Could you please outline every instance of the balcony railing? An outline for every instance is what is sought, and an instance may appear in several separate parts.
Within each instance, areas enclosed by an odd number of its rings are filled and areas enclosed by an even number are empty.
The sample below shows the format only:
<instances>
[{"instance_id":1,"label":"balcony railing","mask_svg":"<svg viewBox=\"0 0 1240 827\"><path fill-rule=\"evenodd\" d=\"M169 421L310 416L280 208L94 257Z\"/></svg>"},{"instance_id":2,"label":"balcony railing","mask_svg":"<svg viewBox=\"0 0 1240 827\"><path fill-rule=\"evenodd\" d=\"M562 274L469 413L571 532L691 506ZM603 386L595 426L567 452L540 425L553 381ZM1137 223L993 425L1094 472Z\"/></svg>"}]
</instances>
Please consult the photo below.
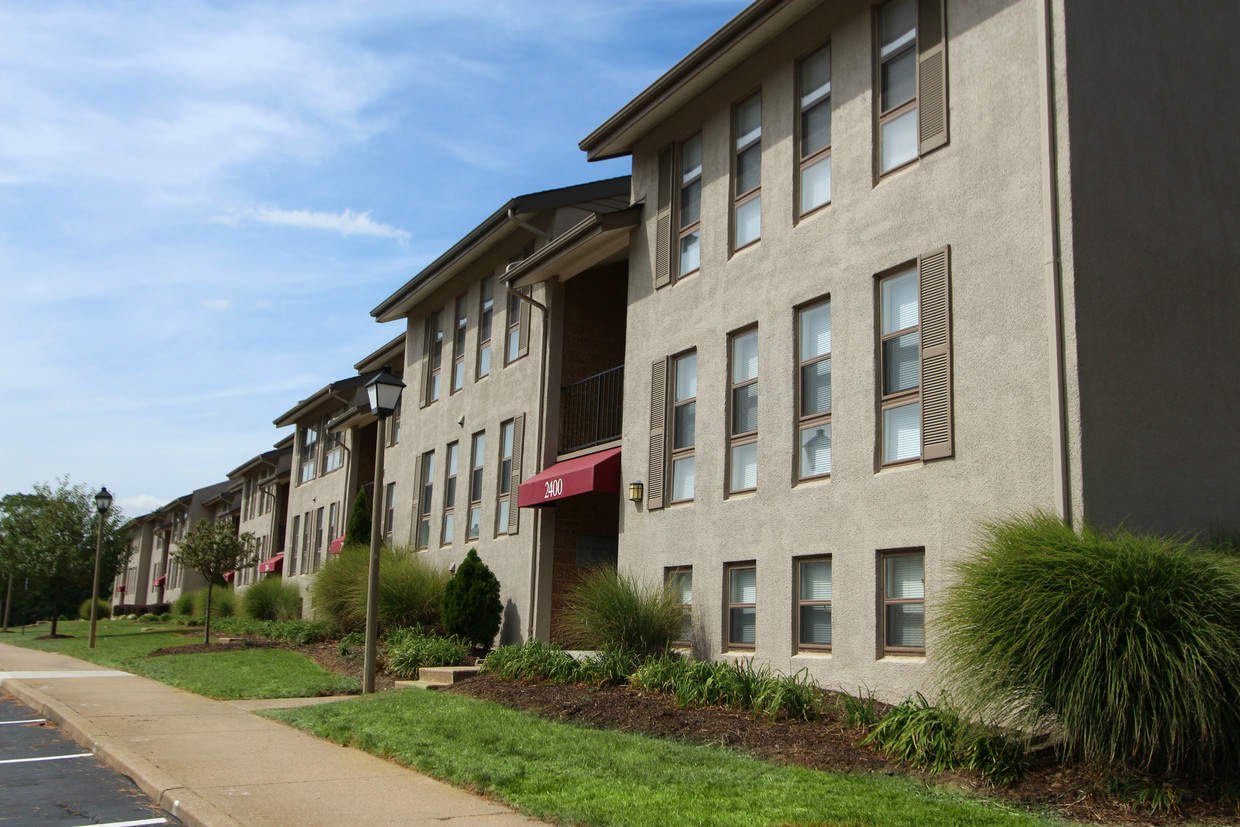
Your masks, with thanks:
<instances>
[{"instance_id":1,"label":"balcony railing","mask_svg":"<svg viewBox=\"0 0 1240 827\"><path fill-rule=\"evenodd\" d=\"M623 365L561 388L559 453L563 454L587 448L617 439L621 436L623 397Z\"/></svg>"}]
</instances>

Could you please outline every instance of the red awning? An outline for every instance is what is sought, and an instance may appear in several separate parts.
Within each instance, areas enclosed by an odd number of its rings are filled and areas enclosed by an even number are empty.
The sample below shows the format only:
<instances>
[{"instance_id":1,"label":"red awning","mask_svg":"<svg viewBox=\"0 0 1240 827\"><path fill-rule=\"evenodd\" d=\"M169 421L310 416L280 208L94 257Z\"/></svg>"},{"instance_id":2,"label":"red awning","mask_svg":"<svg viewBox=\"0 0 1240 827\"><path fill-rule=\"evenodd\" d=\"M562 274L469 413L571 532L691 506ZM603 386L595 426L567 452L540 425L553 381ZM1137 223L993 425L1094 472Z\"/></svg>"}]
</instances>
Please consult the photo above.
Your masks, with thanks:
<instances>
[{"instance_id":1,"label":"red awning","mask_svg":"<svg viewBox=\"0 0 1240 827\"><path fill-rule=\"evenodd\" d=\"M342 550L345 539L343 535L331 541L329 545L329 554L339 554Z\"/></svg>"},{"instance_id":2,"label":"red awning","mask_svg":"<svg viewBox=\"0 0 1240 827\"><path fill-rule=\"evenodd\" d=\"M282 571L284 557L283 553L276 555L261 563L259 567L260 573L264 573Z\"/></svg>"},{"instance_id":3,"label":"red awning","mask_svg":"<svg viewBox=\"0 0 1240 827\"><path fill-rule=\"evenodd\" d=\"M565 497L591 492L618 492L620 488L620 447L605 450L559 462L519 485L518 502L520 507L541 506Z\"/></svg>"},{"instance_id":4,"label":"red awning","mask_svg":"<svg viewBox=\"0 0 1240 827\"><path fill-rule=\"evenodd\" d=\"M223 575L223 579L227 582L231 582L235 575L235 570L227 572Z\"/></svg>"},{"instance_id":5,"label":"red awning","mask_svg":"<svg viewBox=\"0 0 1240 827\"><path fill-rule=\"evenodd\" d=\"M163 587L166 582L166 575L164 576L158 576L153 582L154 587Z\"/></svg>"}]
</instances>

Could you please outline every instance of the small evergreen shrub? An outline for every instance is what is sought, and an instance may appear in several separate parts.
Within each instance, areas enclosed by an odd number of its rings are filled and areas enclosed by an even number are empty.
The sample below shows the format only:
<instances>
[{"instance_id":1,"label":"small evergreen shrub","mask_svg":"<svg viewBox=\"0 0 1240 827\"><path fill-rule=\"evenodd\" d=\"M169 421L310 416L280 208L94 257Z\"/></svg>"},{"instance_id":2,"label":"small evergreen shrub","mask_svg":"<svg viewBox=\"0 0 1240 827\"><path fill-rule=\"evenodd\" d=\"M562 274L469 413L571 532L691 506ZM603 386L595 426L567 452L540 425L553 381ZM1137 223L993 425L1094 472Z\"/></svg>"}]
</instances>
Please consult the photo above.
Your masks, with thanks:
<instances>
[{"instance_id":1,"label":"small evergreen shrub","mask_svg":"<svg viewBox=\"0 0 1240 827\"><path fill-rule=\"evenodd\" d=\"M572 645L588 649L627 651L643 656L655 655L668 650L683 628L684 616L680 606L680 597L666 585L651 586L642 584L632 578L620 575L614 568L606 567L587 572L568 597L564 617L565 630Z\"/></svg>"},{"instance_id":2,"label":"small evergreen shrub","mask_svg":"<svg viewBox=\"0 0 1240 827\"><path fill-rule=\"evenodd\" d=\"M378 600L378 619L381 630L405 627L439 628L441 621L441 609L445 588L450 576L446 570L432 565L423 556L412 554L406 549L385 548L380 551L380 578ZM364 629L366 612L369 571L369 549L358 546L346 546L341 553L332 557L317 574L311 587L311 604L315 614L346 633Z\"/></svg>"},{"instance_id":3,"label":"small evergreen shrub","mask_svg":"<svg viewBox=\"0 0 1240 827\"><path fill-rule=\"evenodd\" d=\"M96 615L97 619L101 619L110 618L112 609L110 601L100 598L97 603ZM91 606L91 599L87 598L80 605L78 613L80 619L85 620L90 620Z\"/></svg>"},{"instance_id":4,"label":"small evergreen shrub","mask_svg":"<svg viewBox=\"0 0 1240 827\"><path fill-rule=\"evenodd\" d=\"M1181 541L1120 530L1108 533L1086 525L1078 534L1056 517L1039 514L987 525L977 553L957 566L957 582L947 590L937 621L945 674L973 716L1012 720L1028 732L1052 722L1060 729L1066 750L1089 760L1137 773L1228 775L1240 768L1240 569L1231 558Z\"/></svg>"},{"instance_id":5,"label":"small evergreen shrub","mask_svg":"<svg viewBox=\"0 0 1240 827\"><path fill-rule=\"evenodd\" d=\"M459 636L481 652L489 651L500 627L503 610L503 605L500 598L500 583L494 574L480 559L475 549L470 549L462 563L446 586L443 598L442 619L443 628L448 634Z\"/></svg>"},{"instance_id":6,"label":"small evergreen shrub","mask_svg":"<svg viewBox=\"0 0 1240 827\"><path fill-rule=\"evenodd\" d=\"M359 489L355 498L346 529L345 538L345 544L369 548L371 532L371 512L364 489Z\"/></svg>"},{"instance_id":7,"label":"small evergreen shrub","mask_svg":"<svg viewBox=\"0 0 1240 827\"><path fill-rule=\"evenodd\" d=\"M401 679L417 680L421 667L448 666L460 665L464 660L466 653L466 647L459 639L452 637L445 637L424 633L419 630L407 630L412 633L404 635L394 643L390 643L387 653L387 671Z\"/></svg>"},{"instance_id":8,"label":"small evergreen shrub","mask_svg":"<svg viewBox=\"0 0 1240 827\"><path fill-rule=\"evenodd\" d=\"M301 596L297 586L278 577L267 577L252 584L241 593L240 602L240 613L249 619L258 620L281 621L301 618Z\"/></svg>"}]
</instances>

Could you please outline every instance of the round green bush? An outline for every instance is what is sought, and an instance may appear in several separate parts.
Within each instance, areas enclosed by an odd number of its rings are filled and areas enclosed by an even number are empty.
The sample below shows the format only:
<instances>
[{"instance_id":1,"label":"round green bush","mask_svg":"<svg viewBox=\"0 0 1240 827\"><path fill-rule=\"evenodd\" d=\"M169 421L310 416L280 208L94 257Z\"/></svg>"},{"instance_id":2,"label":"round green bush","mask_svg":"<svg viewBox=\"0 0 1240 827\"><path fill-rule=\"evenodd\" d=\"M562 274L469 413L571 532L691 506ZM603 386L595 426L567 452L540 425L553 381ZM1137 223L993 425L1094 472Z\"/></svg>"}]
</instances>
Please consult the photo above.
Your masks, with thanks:
<instances>
[{"instance_id":1,"label":"round green bush","mask_svg":"<svg viewBox=\"0 0 1240 827\"><path fill-rule=\"evenodd\" d=\"M96 613L97 619L111 618L111 602L105 599L99 598ZM78 614L80 619L85 620L90 620L91 601L89 597L80 604Z\"/></svg>"},{"instance_id":2,"label":"round green bush","mask_svg":"<svg viewBox=\"0 0 1240 827\"><path fill-rule=\"evenodd\" d=\"M240 595L240 613L252 620L284 621L301 618L301 596L297 586L275 576L262 579L247 587Z\"/></svg>"},{"instance_id":3,"label":"round green bush","mask_svg":"<svg viewBox=\"0 0 1240 827\"><path fill-rule=\"evenodd\" d=\"M1240 768L1240 576L1233 560L1179 540L1085 527L1078 534L1056 517L1037 514L986 526L977 552L956 567L957 581L949 587L933 625L940 638L944 681L974 714L1015 721L1029 730L1050 724L1058 728L1068 751L1097 762L1128 770L1173 775L1228 773Z\"/></svg>"},{"instance_id":4,"label":"round green bush","mask_svg":"<svg viewBox=\"0 0 1240 827\"><path fill-rule=\"evenodd\" d=\"M483 652L489 651L501 624L503 608L500 596L500 584L493 572L480 560L475 549L471 549L445 588L442 616L443 626L448 634L459 636Z\"/></svg>"}]
</instances>

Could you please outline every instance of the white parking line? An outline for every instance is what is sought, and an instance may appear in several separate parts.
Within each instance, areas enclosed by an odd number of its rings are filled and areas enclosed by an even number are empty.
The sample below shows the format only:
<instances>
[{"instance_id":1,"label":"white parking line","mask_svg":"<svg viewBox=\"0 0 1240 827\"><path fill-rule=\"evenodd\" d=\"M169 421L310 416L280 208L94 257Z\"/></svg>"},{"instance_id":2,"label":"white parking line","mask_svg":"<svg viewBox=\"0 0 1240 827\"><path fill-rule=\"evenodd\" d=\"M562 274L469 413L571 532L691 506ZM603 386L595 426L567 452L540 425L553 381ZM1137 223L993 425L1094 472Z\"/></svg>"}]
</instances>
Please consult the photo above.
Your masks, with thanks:
<instances>
[{"instance_id":1,"label":"white parking line","mask_svg":"<svg viewBox=\"0 0 1240 827\"><path fill-rule=\"evenodd\" d=\"M0 760L0 765L58 760L87 757L93 757L93 753L83 753L81 754L74 754L16 759Z\"/></svg>"},{"instance_id":2,"label":"white parking line","mask_svg":"<svg viewBox=\"0 0 1240 827\"><path fill-rule=\"evenodd\" d=\"M164 818L157 818L155 819L119 822L113 822L100 824L91 823L90 827L143 827L146 825L152 825L169 824L170 822Z\"/></svg>"},{"instance_id":3,"label":"white parking line","mask_svg":"<svg viewBox=\"0 0 1240 827\"><path fill-rule=\"evenodd\" d=\"M19 724L24 724L41 723L46 722L46 719L41 718L39 719L27 719L4 721L0 721L0 725Z\"/></svg>"}]
</instances>

